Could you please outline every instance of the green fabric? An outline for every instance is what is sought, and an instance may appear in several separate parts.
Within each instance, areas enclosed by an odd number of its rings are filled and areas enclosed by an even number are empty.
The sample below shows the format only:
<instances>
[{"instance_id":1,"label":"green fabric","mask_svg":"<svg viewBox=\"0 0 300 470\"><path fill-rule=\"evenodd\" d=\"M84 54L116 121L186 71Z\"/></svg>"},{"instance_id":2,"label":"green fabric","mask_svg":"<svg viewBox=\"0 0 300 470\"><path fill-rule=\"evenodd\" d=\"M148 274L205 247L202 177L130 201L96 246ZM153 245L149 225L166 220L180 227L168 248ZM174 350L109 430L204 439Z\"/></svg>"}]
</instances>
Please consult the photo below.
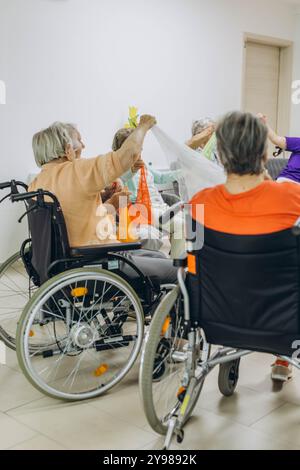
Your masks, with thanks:
<instances>
[{"instance_id":1,"label":"green fabric","mask_svg":"<svg viewBox=\"0 0 300 470\"><path fill-rule=\"evenodd\" d=\"M213 133L212 137L210 139L206 145L203 150L203 155L208 159L212 161L215 161L215 157L217 145L216 133Z\"/></svg>"}]
</instances>

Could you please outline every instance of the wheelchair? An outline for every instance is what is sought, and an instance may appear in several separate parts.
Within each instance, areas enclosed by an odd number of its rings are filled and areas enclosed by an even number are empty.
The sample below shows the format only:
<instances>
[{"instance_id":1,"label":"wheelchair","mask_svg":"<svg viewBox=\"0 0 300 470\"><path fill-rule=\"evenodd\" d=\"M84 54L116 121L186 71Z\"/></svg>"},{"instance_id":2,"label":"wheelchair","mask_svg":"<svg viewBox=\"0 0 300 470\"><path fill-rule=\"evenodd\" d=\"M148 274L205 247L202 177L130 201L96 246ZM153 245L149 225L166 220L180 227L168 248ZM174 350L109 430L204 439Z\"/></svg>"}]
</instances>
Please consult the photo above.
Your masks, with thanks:
<instances>
[{"instance_id":1,"label":"wheelchair","mask_svg":"<svg viewBox=\"0 0 300 470\"><path fill-rule=\"evenodd\" d=\"M144 411L150 426L157 434L166 435L164 449L168 449L175 435L179 444L184 440L184 427L198 402L206 377L215 367L219 365L218 388L226 398L235 392L238 383L241 358L253 352L261 352L279 356L300 370L300 219L292 229L266 235L248 236L232 235L207 229L191 219L190 210L186 207L187 258L176 262L178 269L178 285L163 298L155 313L144 343L140 371L140 389Z\"/></svg>"},{"instance_id":2,"label":"wheelchair","mask_svg":"<svg viewBox=\"0 0 300 470\"><path fill-rule=\"evenodd\" d=\"M117 243L110 245L94 245L76 248L70 248L63 212L56 196L47 191L39 190L34 192L16 193L11 194L12 202L25 202L26 211L22 218L27 216L30 234L20 255L27 275L35 289L26 304L19 318L15 342L20 368L31 384L48 396L64 400L81 400L96 397L105 393L122 380L133 366L140 352L146 327L150 324L153 314L161 300L174 286L176 279L172 262L162 254L155 253L155 258L149 258L150 252L141 250L141 243ZM169 277L174 282L162 284L160 279Z\"/></svg>"},{"instance_id":3,"label":"wheelchair","mask_svg":"<svg viewBox=\"0 0 300 470\"><path fill-rule=\"evenodd\" d=\"M17 323L24 307L31 297L37 288L34 282L34 276L29 274L26 269L26 265L22 260L29 256L30 252L30 246L31 242L29 238L22 245L21 250L10 257L0 266L0 301L1 305L0 310L0 340L9 348L15 350L16 344L16 333ZM0 200L0 204L9 199L14 194L19 194L20 191L27 191L27 185L22 182L13 180L9 182L0 183L0 190L8 192Z\"/></svg>"}]
</instances>

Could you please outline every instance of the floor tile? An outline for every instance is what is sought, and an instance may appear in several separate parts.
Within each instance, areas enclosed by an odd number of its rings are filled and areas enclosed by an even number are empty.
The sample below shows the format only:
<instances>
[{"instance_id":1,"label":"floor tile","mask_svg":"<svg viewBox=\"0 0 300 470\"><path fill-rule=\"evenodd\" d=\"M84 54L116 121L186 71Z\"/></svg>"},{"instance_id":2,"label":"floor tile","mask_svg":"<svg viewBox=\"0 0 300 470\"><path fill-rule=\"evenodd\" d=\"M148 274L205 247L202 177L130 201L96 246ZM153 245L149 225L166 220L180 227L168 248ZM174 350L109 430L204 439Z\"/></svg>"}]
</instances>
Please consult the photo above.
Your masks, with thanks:
<instances>
[{"instance_id":1,"label":"floor tile","mask_svg":"<svg viewBox=\"0 0 300 470\"><path fill-rule=\"evenodd\" d=\"M53 440L70 449L137 449L148 443L153 439L153 435L141 429L111 415L86 403L75 403L63 404L47 398L46 398L9 412L9 414L19 421Z\"/></svg>"},{"instance_id":2,"label":"floor tile","mask_svg":"<svg viewBox=\"0 0 300 470\"><path fill-rule=\"evenodd\" d=\"M40 435L25 441L11 448L10 450L64 450L64 447L50 439Z\"/></svg>"},{"instance_id":3,"label":"floor tile","mask_svg":"<svg viewBox=\"0 0 300 470\"><path fill-rule=\"evenodd\" d=\"M7 416L6 414L0 413L0 449L2 450L7 449L20 443L31 438L37 434L31 429L30 429L25 425L21 424L11 417Z\"/></svg>"},{"instance_id":4,"label":"floor tile","mask_svg":"<svg viewBox=\"0 0 300 470\"><path fill-rule=\"evenodd\" d=\"M5 366L0 366L0 411L6 411L23 405L43 397L43 395L36 390L27 380L22 373L16 371L9 368Z\"/></svg>"}]
</instances>

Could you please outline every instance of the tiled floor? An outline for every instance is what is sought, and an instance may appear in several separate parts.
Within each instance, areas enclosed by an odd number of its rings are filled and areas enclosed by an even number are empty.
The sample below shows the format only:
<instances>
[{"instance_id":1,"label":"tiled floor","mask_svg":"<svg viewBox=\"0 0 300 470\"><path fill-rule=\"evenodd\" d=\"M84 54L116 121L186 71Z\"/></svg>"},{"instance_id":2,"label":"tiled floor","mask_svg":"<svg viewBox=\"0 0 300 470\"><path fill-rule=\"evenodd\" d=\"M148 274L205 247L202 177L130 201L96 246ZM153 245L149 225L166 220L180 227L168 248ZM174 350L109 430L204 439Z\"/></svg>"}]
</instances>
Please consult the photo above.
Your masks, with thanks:
<instances>
[{"instance_id":1,"label":"tiled floor","mask_svg":"<svg viewBox=\"0 0 300 470\"><path fill-rule=\"evenodd\" d=\"M7 366L0 366L0 449L122 449L162 449L163 439L155 434L147 424L140 403L137 381L138 367L133 370L121 385L102 398L80 403L65 403L45 397L31 387L20 372L14 352L9 352ZM217 369L207 380L192 418L186 427L185 439L182 445L173 444L172 449L300 449L300 373L294 372L294 380L279 390L273 390L270 375L271 356L255 354L242 359L240 379L236 394L230 398L222 397L217 388Z\"/></svg>"}]
</instances>

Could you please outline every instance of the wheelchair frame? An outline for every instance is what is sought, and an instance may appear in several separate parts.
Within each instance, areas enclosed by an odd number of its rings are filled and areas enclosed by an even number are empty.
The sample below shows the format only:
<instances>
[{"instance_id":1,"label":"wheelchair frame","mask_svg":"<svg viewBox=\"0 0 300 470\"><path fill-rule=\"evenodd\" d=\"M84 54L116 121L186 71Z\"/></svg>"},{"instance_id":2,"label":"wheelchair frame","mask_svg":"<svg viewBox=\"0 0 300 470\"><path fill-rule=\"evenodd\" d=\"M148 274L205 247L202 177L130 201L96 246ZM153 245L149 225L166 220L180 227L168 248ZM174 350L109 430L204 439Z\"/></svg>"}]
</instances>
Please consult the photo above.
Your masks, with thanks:
<instances>
[{"instance_id":1,"label":"wheelchair frame","mask_svg":"<svg viewBox=\"0 0 300 470\"><path fill-rule=\"evenodd\" d=\"M73 248L69 246L65 223L59 202L55 195L47 191L41 190L30 192L20 193L14 189L13 183L4 183L2 189L11 186L12 190L4 199L11 197L11 202L25 202L26 212L20 217L19 222L38 209L45 209L37 219L33 226L33 234L22 243L20 254L29 277L39 288L23 310L17 331L17 353L20 365L27 379L37 388L46 394L68 400L79 400L93 396L99 396L121 380L127 374L134 363L140 350L144 333L144 326L149 324L153 313L162 298L174 285L166 284L158 285L147 276L126 256L126 252L141 249L141 243L132 243L92 246ZM31 357L50 358L59 354L68 356L68 350L60 350L60 340L56 339L56 343L29 343L29 337L35 332L27 329L36 312L34 309L38 302L43 301L42 295L46 296L48 291L66 282L68 275L78 277L87 275L83 271L94 273L95 279L105 278L107 282L113 284L118 282L121 290L131 301L131 315L136 314L137 336L132 336L133 352L120 368L114 379L108 379L107 385L81 392L60 393L57 388L47 390L47 383L37 374L31 366ZM116 348L120 340L120 332L114 339L114 334L106 332L94 337L93 344L89 349L99 352L101 348L106 350ZM47 218L47 228L51 227L51 235L40 248L39 263L34 262L32 247L34 240L37 248L40 238L40 227ZM69 322L66 316L65 323L70 338L80 333L72 318ZM50 320L42 312L39 317L35 316L37 331L39 326L47 325ZM123 271L122 265L126 265L136 273L134 282L135 287L131 286L130 275ZM44 249L49 243L55 248L50 250L51 257L44 261ZM100 345L103 334L111 338L109 345ZM111 322L111 331L115 328L115 320L106 319ZM84 319L85 300L84 296L82 310ZM127 313L127 304L123 303L123 309ZM105 302L101 301L100 308L104 308ZM75 327L68 330L69 324ZM31 226L28 218L29 233ZM124 315L125 323L128 316ZM27 191L27 185L22 185ZM118 312L113 306L113 312ZM55 318L55 308L52 313ZM42 271L38 269L43 265ZM88 312L92 309L87 307ZM55 320L53 326L55 331Z\"/></svg>"},{"instance_id":2,"label":"wheelchair frame","mask_svg":"<svg viewBox=\"0 0 300 470\"><path fill-rule=\"evenodd\" d=\"M185 371L185 380L187 387L184 399L178 413L170 416L167 425L168 429L166 435L163 449L168 450L172 442L173 437L176 436L178 444L182 442L184 438L184 432L183 428L186 421L186 415L188 402L197 386L213 371L216 366L220 366L237 361L237 367L239 367L239 362L242 357L255 353L255 351L245 350L227 347L219 347L206 361L202 363L200 372L196 375L195 372L196 366L199 367L195 353L195 348L196 328L190 328L188 335L188 347L185 355L180 356L176 355L176 362L185 362L186 366ZM185 268L181 267L178 271L178 282L183 297L184 305L184 320L186 325L190 325L190 303L189 294L185 282ZM281 356L283 360L300 370L300 362L288 356ZM207 350L210 346L206 339L205 332L201 329L201 334L203 341L203 350ZM238 385L236 381L234 388ZM238 370L237 372L237 380L238 378Z\"/></svg>"}]
</instances>

